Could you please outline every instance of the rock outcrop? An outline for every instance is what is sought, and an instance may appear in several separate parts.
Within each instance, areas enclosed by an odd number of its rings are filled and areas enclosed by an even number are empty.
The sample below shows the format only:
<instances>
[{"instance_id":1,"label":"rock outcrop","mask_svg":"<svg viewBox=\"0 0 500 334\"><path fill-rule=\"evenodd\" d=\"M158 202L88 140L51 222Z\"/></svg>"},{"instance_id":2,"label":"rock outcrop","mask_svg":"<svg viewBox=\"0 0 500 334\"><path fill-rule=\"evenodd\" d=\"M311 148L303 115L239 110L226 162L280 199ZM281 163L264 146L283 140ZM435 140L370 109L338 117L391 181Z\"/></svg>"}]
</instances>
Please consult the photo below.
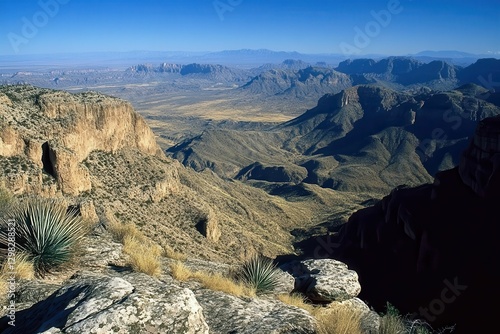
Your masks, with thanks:
<instances>
[{"instance_id":1,"label":"rock outcrop","mask_svg":"<svg viewBox=\"0 0 500 334\"><path fill-rule=\"evenodd\" d=\"M253 299L248 300L239 298L219 292L203 289L195 291L196 297L200 304L203 308L206 320L210 328L210 332L219 334L228 333L248 334L259 333L286 334L291 333L302 334L315 333L316 323L315 319L306 311L296 307L292 307L275 300Z\"/></svg>"},{"instance_id":2,"label":"rock outcrop","mask_svg":"<svg viewBox=\"0 0 500 334\"><path fill-rule=\"evenodd\" d=\"M88 273L82 273L77 276L73 277L73 281L58 290L48 298L25 310L16 313L16 327L7 327L4 333L111 333L133 333L157 332L172 333L208 333L208 326L205 321L201 307L192 291L172 284L162 284L158 281L144 274L137 274L133 273L120 277L105 276Z\"/></svg>"},{"instance_id":3,"label":"rock outcrop","mask_svg":"<svg viewBox=\"0 0 500 334\"><path fill-rule=\"evenodd\" d=\"M358 276L356 272L348 269L347 265L339 261L331 259L318 259L314 260L308 260L292 262L280 267L291 274L295 277L295 290L304 293L310 300L320 303L328 303L334 301L340 302L357 297L361 290L361 287L358 281Z\"/></svg>"},{"instance_id":4,"label":"rock outcrop","mask_svg":"<svg viewBox=\"0 0 500 334\"><path fill-rule=\"evenodd\" d=\"M46 90L26 86L21 89L16 86L5 86L2 93L4 97L0 105L1 120L0 157L21 157L31 164L41 168L36 177L41 181L43 173L54 178L63 194L74 195L92 189L88 170L82 163L92 151L116 152L123 148L136 149L143 153L161 156L162 152L155 139L154 135L141 116L134 112L130 103L122 100L91 92L74 95L66 92ZM7 96L19 99L20 104L14 107ZM12 183L16 180L7 178L6 183ZM38 184L39 191L43 186ZM19 189L23 192L30 189Z\"/></svg>"},{"instance_id":5,"label":"rock outcrop","mask_svg":"<svg viewBox=\"0 0 500 334\"><path fill-rule=\"evenodd\" d=\"M496 325L494 308L478 306L500 298L500 290L497 283L500 278L500 250L497 238L500 232L498 221L498 201L500 197L499 139L500 127L500 116L487 118L480 122L468 148L464 151L459 167L436 174L434 183L413 188L398 187L374 206L355 212L341 231L339 239L326 239L321 243L335 245L329 251L330 255L346 263L358 273L362 289L360 297L381 310L388 300L404 313L409 312L437 327L456 324L457 333L488 332Z\"/></svg>"}]
</instances>

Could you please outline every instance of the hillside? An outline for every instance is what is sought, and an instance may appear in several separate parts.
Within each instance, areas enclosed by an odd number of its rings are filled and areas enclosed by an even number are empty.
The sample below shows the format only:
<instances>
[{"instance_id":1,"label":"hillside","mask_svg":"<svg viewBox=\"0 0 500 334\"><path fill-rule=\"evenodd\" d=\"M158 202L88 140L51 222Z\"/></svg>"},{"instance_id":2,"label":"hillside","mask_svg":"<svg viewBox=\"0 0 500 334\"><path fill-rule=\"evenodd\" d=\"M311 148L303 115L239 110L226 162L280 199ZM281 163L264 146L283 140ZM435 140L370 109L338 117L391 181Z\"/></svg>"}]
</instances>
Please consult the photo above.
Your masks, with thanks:
<instances>
[{"instance_id":1,"label":"hillside","mask_svg":"<svg viewBox=\"0 0 500 334\"><path fill-rule=\"evenodd\" d=\"M0 90L0 162L1 167L0 182L17 195L30 194L64 198L73 205L82 206L92 220L100 219L104 223L115 220L134 223L149 237L162 245L169 245L190 255L213 260L233 262L251 252L262 252L270 256L293 252L291 230L323 223L335 212L353 211L363 200L361 195L339 194L318 189L316 197L303 198L292 203L241 183L225 181L209 171L200 174L183 167L176 161L165 157L155 140L155 135L128 102L93 92L73 94L28 86L2 86ZM333 210L329 207L338 202L344 203ZM215 233L207 232L207 227Z\"/></svg>"},{"instance_id":2,"label":"hillside","mask_svg":"<svg viewBox=\"0 0 500 334\"><path fill-rule=\"evenodd\" d=\"M225 177L265 181L277 184L284 182L295 184L308 183L339 190L350 191L385 192L400 184L417 184L429 182L437 171L453 167L457 164L460 151L465 148L467 138L479 120L500 113L500 107L486 101L490 96L487 90L478 86L468 85L452 91L442 92L423 89L414 93L403 93L380 87L362 85L349 88L337 94L326 95L320 99L317 106L294 119L266 131L248 131L226 130L206 131L201 135L184 142L169 150L171 154L185 165L200 170L208 168Z\"/></svg>"},{"instance_id":3,"label":"hillside","mask_svg":"<svg viewBox=\"0 0 500 334\"><path fill-rule=\"evenodd\" d=\"M167 332L172 333L295 333L314 334L327 323L316 317L317 312L333 312L337 308L360 316L354 326L379 330L380 320L357 296L360 291L357 274L341 262L330 260L308 261L290 261L274 269L273 288L264 294L257 288L245 285L234 276L237 269L247 260L259 254L273 259L280 255L294 257L293 243L298 230L315 227L318 232L325 233L346 220L352 212L364 206L367 195L339 193L310 185L309 196L284 199L235 181L224 180L211 172L196 173L164 155L155 140L155 136L142 117L135 112L129 102L94 92L75 94L30 86L1 86L0 91L0 149L1 233L5 232L9 203L17 207L41 197L53 199L42 214L30 214L27 220L17 217L16 224L17 231L31 228L40 217L46 229L15 239L26 256L15 259L15 265L26 264L24 271L14 268L16 294L8 294L13 285L8 285L7 244L1 239L0 301L1 305L0 331L7 333ZM76 243L56 244L62 239L70 241L78 230L68 230L68 237L58 230L59 219L49 220L51 208L58 206L62 213L84 226L81 238ZM40 258L52 260L68 247L72 247L68 260L41 271L30 262ZM291 290L299 290L308 298L330 304L332 308L290 301ZM348 277L342 284L329 285L338 277ZM38 243L45 246L43 252L39 253ZM25 246L34 238L36 245ZM15 304L15 318L11 305Z\"/></svg>"}]
</instances>

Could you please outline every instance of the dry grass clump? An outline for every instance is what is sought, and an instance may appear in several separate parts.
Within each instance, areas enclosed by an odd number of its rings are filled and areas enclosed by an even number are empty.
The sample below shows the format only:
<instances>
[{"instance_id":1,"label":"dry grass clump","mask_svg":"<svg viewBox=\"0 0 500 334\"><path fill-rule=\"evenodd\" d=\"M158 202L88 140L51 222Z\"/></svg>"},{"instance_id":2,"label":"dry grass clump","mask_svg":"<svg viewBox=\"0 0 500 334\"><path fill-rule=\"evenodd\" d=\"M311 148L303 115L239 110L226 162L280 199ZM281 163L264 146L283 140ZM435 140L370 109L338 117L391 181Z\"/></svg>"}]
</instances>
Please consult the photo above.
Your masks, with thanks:
<instances>
[{"instance_id":1,"label":"dry grass clump","mask_svg":"<svg viewBox=\"0 0 500 334\"><path fill-rule=\"evenodd\" d=\"M319 333L324 334L362 334L361 326L361 322L363 315L363 313L352 309L352 308L338 304L333 304L326 308L322 308L321 311L316 313L315 316L318 322L318 329Z\"/></svg>"},{"instance_id":2,"label":"dry grass clump","mask_svg":"<svg viewBox=\"0 0 500 334\"><path fill-rule=\"evenodd\" d=\"M123 243L126 237L134 237L140 239L145 238L142 234L137 228L135 224L131 223L123 224L115 220L110 220L107 225L106 224L107 229L118 242Z\"/></svg>"},{"instance_id":3,"label":"dry grass clump","mask_svg":"<svg viewBox=\"0 0 500 334\"><path fill-rule=\"evenodd\" d=\"M315 316L315 314L319 312L319 308L307 303L303 295L297 293L294 293L290 294L281 294L277 296L278 300L288 305L300 308L305 310L311 314L311 315Z\"/></svg>"},{"instance_id":4,"label":"dry grass clump","mask_svg":"<svg viewBox=\"0 0 500 334\"><path fill-rule=\"evenodd\" d=\"M35 270L33 262L29 260L29 258L26 254L22 253L18 253L15 257L15 262L12 271L7 261L4 261L0 269L0 302L4 302L7 298L7 294L9 290L9 283L8 281L11 277L11 272L14 273L15 280L32 280L35 276Z\"/></svg>"},{"instance_id":5,"label":"dry grass clump","mask_svg":"<svg viewBox=\"0 0 500 334\"><path fill-rule=\"evenodd\" d=\"M282 294L277 296L279 300L288 305L294 306L305 310L313 316L317 320L318 328L318 333L323 334L362 334L361 325L362 313L354 311L349 307L338 304L332 304L327 307L315 306L306 302L304 297L300 294Z\"/></svg>"},{"instance_id":6,"label":"dry grass clump","mask_svg":"<svg viewBox=\"0 0 500 334\"><path fill-rule=\"evenodd\" d=\"M108 229L115 239L123 244L123 252L129 256L129 264L134 271L144 273L153 276L157 276L161 275L161 263L160 259L162 251L160 247L152 242L138 230L136 226L131 223L123 224L111 219L107 226Z\"/></svg>"},{"instance_id":7,"label":"dry grass clump","mask_svg":"<svg viewBox=\"0 0 500 334\"><path fill-rule=\"evenodd\" d=\"M380 328L379 333L382 334L393 334L406 333L406 328L405 324L403 320L400 316L389 314L385 314L381 319L380 324Z\"/></svg>"},{"instance_id":8,"label":"dry grass clump","mask_svg":"<svg viewBox=\"0 0 500 334\"><path fill-rule=\"evenodd\" d=\"M0 185L0 216L6 212L10 207L13 201L13 198L11 193L2 185Z\"/></svg>"},{"instance_id":9,"label":"dry grass clump","mask_svg":"<svg viewBox=\"0 0 500 334\"><path fill-rule=\"evenodd\" d=\"M160 259L161 251L160 247L135 236L124 236L123 249L124 253L128 254L130 259L129 263L134 271L144 273L153 276L157 276L161 275L161 264Z\"/></svg>"},{"instance_id":10,"label":"dry grass clump","mask_svg":"<svg viewBox=\"0 0 500 334\"><path fill-rule=\"evenodd\" d=\"M173 277L178 280L185 281L192 279L201 283L205 288L216 291L220 291L238 297L256 297L256 292L254 288L249 287L243 283L235 281L218 273L209 273L201 271L192 271L179 261L177 261L170 266Z\"/></svg>"}]
</instances>

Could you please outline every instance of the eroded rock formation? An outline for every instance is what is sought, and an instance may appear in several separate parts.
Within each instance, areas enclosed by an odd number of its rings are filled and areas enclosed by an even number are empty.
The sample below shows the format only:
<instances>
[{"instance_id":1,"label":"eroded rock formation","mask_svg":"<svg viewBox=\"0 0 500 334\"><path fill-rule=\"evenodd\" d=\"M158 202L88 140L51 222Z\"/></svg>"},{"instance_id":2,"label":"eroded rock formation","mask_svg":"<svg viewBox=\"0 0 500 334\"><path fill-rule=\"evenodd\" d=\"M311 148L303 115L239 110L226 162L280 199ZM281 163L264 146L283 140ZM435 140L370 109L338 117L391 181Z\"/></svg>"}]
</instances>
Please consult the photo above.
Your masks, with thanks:
<instances>
[{"instance_id":1,"label":"eroded rock formation","mask_svg":"<svg viewBox=\"0 0 500 334\"><path fill-rule=\"evenodd\" d=\"M42 173L54 177L62 194L75 195L91 189L90 176L88 170L82 163L92 151L116 152L123 148L136 149L146 154L161 156L162 152L155 140L154 135L141 116L135 113L130 103L122 100L91 92L74 95L66 92L45 90L27 86L21 88L6 86L0 98L0 157L24 157L29 163L42 168L36 173L38 179L42 182ZM54 192L44 188L40 182L36 185L25 185L15 178L7 179L3 181L19 192ZM21 100L14 106L8 95ZM11 183L18 183L17 187Z\"/></svg>"}]
</instances>

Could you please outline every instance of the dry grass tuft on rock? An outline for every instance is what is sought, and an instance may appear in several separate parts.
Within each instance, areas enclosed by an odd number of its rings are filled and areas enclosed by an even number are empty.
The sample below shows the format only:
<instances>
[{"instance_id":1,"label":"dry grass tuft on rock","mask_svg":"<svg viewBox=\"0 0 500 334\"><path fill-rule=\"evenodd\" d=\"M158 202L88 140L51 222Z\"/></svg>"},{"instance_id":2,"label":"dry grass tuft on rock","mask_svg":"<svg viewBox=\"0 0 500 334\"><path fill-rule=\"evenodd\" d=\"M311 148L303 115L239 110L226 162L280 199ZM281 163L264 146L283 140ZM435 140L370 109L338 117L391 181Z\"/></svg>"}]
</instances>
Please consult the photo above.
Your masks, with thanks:
<instances>
[{"instance_id":1,"label":"dry grass tuft on rock","mask_svg":"<svg viewBox=\"0 0 500 334\"><path fill-rule=\"evenodd\" d=\"M190 279L200 282L205 288L215 291L220 291L238 297L256 297L256 290L248 286L241 282L237 282L218 273L210 273L199 271L194 272L186 266L181 261L175 261L170 267L172 276L179 281L187 281Z\"/></svg>"},{"instance_id":2,"label":"dry grass tuft on rock","mask_svg":"<svg viewBox=\"0 0 500 334\"><path fill-rule=\"evenodd\" d=\"M137 238L137 236L130 236L128 235L124 237L123 244L123 251L130 257L129 263L134 271L144 273L151 276L157 276L161 275L161 264L160 260L161 250L159 246L155 245L144 238Z\"/></svg>"},{"instance_id":3,"label":"dry grass tuft on rock","mask_svg":"<svg viewBox=\"0 0 500 334\"><path fill-rule=\"evenodd\" d=\"M315 316L318 311L319 308L307 303L304 296L301 294L297 293L294 293L290 294L281 294L277 296L278 300L288 305L300 308L305 310L311 314L313 316Z\"/></svg>"},{"instance_id":4,"label":"dry grass tuft on rock","mask_svg":"<svg viewBox=\"0 0 500 334\"><path fill-rule=\"evenodd\" d=\"M361 322L363 314L360 312L353 311L353 309L345 306L332 304L327 307L317 306L307 303L303 295L294 293L292 294L283 294L276 296L279 300L288 305L294 306L305 310L313 316L317 321L319 334L362 334L361 326Z\"/></svg>"},{"instance_id":5,"label":"dry grass tuft on rock","mask_svg":"<svg viewBox=\"0 0 500 334\"><path fill-rule=\"evenodd\" d=\"M318 322L318 332L322 334L363 334L361 323L363 313L355 311L352 308L340 305L333 305L333 304L328 307L322 308L314 315Z\"/></svg>"},{"instance_id":6,"label":"dry grass tuft on rock","mask_svg":"<svg viewBox=\"0 0 500 334\"><path fill-rule=\"evenodd\" d=\"M3 262L0 269L0 303L2 303L8 299L9 284L8 280L12 278L10 273L13 272L15 280L32 280L35 276L35 271L33 263L29 259L27 255L22 253L18 253L14 258L13 269L11 269L9 263L6 261Z\"/></svg>"},{"instance_id":7,"label":"dry grass tuft on rock","mask_svg":"<svg viewBox=\"0 0 500 334\"><path fill-rule=\"evenodd\" d=\"M129 256L129 264L134 271L144 273L153 276L158 276L162 274L160 258L162 253L161 248L143 235L141 231L137 229L136 225L132 223L123 224L113 219L108 221L107 228L108 230L117 241L123 243L123 252Z\"/></svg>"}]
</instances>

